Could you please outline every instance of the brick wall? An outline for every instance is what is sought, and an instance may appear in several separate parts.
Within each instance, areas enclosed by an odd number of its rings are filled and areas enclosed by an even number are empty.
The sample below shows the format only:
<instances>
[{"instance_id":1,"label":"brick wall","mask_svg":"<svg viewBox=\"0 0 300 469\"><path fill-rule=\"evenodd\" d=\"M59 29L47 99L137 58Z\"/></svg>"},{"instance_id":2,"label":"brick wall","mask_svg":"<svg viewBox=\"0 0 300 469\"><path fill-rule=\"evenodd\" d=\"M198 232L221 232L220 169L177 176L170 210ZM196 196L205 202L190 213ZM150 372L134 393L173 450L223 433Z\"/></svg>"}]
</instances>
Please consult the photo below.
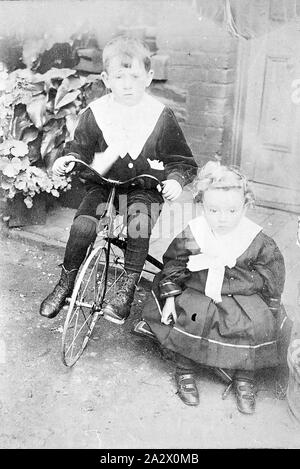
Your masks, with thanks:
<instances>
[{"instance_id":1,"label":"brick wall","mask_svg":"<svg viewBox=\"0 0 300 469\"><path fill-rule=\"evenodd\" d=\"M231 147L234 109L234 100L238 41L228 33L224 25L224 0L196 0L192 2L187 0L176 2L161 2L160 9L160 17L157 24L157 42L159 54L169 54L167 86L176 88L177 92L181 88L184 101L184 107L182 101L180 117L184 116L180 123L199 165L214 157L217 152L224 162L229 162L231 157ZM176 104L180 104L177 98Z\"/></svg>"},{"instance_id":2,"label":"brick wall","mask_svg":"<svg viewBox=\"0 0 300 469\"><path fill-rule=\"evenodd\" d=\"M2 10L5 14L0 21L11 33L23 31L24 38L34 40L42 34L50 35L57 34L61 40L66 40L72 32L90 30L96 36L100 49L123 25L125 30L133 26L144 29L155 35L159 54L169 57L167 68L167 81L155 82L151 90L173 108L177 115L198 163L202 164L218 152L226 162L230 159L236 61L237 40L228 33L222 23L223 0L109 0L94 1L90 0L65 2L18 2L19 6L11 10L9 2L2 2ZM239 6L243 2L249 0L239 0ZM15 11L19 7L19 16Z\"/></svg>"},{"instance_id":3,"label":"brick wall","mask_svg":"<svg viewBox=\"0 0 300 469\"><path fill-rule=\"evenodd\" d=\"M168 71L169 83L180 84L186 92L186 120L181 125L196 157L199 164L213 157L218 152L224 160L228 160L230 153L230 147L232 126L235 72L236 55L235 46L231 49L218 52L209 50L189 53L170 53L170 67Z\"/></svg>"}]
</instances>

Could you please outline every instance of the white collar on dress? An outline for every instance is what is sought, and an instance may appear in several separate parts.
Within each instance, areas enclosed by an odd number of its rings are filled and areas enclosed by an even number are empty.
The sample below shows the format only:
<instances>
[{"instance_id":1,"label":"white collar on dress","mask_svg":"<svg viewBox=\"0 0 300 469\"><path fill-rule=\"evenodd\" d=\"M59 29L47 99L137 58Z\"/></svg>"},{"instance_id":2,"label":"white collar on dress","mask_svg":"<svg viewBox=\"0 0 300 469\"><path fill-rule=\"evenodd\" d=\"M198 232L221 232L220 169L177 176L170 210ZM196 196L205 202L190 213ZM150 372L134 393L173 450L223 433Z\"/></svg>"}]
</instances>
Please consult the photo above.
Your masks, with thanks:
<instances>
[{"instance_id":1,"label":"white collar on dress","mask_svg":"<svg viewBox=\"0 0 300 469\"><path fill-rule=\"evenodd\" d=\"M246 217L243 217L237 227L231 232L225 235L217 235L213 233L204 216L200 216L190 221L189 225L195 239L201 250L201 254L190 256L190 260L187 266L191 271L198 271L208 269L208 275L205 290L205 294L218 302L222 301L221 296L221 290L226 266L231 268L235 266L237 258L242 255L249 246L253 240L263 228Z\"/></svg>"},{"instance_id":2,"label":"white collar on dress","mask_svg":"<svg viewBox=\"0 0 300 469\"><path fill-rule=\"evenodd\" d=\"M121 156L123 159L127 152L134 161L140 154L146 142L153 130L165 106L160 101L145 93L141 101L136 106L125 106L116 102L112 94L105 95L90 103L89 106L93 113L96 121L103 134L103 136L108 146L113 144L122 142L122 146L126 149Z\"/></svg>"}]
</instances>

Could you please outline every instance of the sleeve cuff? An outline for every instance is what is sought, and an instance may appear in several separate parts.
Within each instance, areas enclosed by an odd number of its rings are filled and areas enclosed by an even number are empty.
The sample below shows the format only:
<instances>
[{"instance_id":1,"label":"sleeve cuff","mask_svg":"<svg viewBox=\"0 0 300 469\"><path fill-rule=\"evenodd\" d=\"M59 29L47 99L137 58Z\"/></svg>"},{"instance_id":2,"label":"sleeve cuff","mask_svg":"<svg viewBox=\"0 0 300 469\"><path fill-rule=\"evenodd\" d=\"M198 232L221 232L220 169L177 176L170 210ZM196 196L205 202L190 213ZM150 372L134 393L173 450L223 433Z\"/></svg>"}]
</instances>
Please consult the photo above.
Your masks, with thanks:
<instances>
[{"instance_id":1,"label":"sleeve cuff","mask_svg":"<svg viewBox=\"0 0 300 469\"><path fill-rule=\"evenodd\" d=\"M167 177L168 180L172 179L177 181L181 186L182 188L185 184L185 177L179 173L170 173Z\"/></svg>"},{"instance_id":2,"label":"sleeve cuff","mask_svg":"<svg viewBox=\"0 0 300 469\"><path fill-rule=\"evenodd\" d=\"M280 310L281 302L281 298L269 298L265 300L268 306L271 311L276 312Z\"/></svg>"},{"instance_id":3,"label":"sleeve cuff","mask_svg":"<svg viewBox=\"0 0 300 469\"><path fill-rule=\"evenodd\" d=\"M85 162L84 158L79 154L73 151L68 151L62 156L72 156L77 159Z\"/></svg>"},{"instance_id":4,"label":"sleeve cuff","mask_svg":"<svg viewBox=\"0 0 300 469\"><path fill-rule=\"evenodd\" d=\"M181 294L182 291L180 287L174 283L170 281L165 281L167 282L160 283L159 288L160 286L160 298L162 299L173 296L177 296L177 295Z\"/></svg>"}]
</instances>

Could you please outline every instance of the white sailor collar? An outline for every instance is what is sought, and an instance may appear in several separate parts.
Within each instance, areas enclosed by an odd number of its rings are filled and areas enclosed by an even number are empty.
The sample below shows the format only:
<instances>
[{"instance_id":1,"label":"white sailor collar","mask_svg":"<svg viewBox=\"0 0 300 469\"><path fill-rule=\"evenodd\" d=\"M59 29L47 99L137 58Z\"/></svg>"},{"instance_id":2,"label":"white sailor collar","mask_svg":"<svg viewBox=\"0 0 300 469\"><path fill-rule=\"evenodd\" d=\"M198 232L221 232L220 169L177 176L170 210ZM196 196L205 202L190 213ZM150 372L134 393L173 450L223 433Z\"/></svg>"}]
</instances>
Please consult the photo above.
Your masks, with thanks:
<instances>
[{"instance_id":1,"label":"white sailor collar","mask_svg":"<svg viewBox=\"0 0 300 469\"><path fill-rule=\"evenodd\" d=\"M108 146L122 142L122 146L126 149L121 156L122 159L128 153L133 160L137 159L154 128L165 106L159 101L146 93L138 104L134 106L125 106L116 102L112 94L110 93L90 103L89 106Z\"/></svg>"},{"instance_id":2,"label":"white sailor collar","mask_svg":"<svg viewBox=\"0 0 300 469\"><path fill-rule=\"evenodd\" d=\"M231 232L223 236L218 236L213 233L203 215L190 221L189 226L194 237L198 245L201 250L201 254L190 256L189 262L187 266L191 271L198 271L208 269L208 273L205 290L205 294L217 302L221 302L221 291L226 265L230 268L234 267L238 258L243 254L257 235L263 228L246 217L243 217L237 227Z\"/></svg>"}]
</instances>

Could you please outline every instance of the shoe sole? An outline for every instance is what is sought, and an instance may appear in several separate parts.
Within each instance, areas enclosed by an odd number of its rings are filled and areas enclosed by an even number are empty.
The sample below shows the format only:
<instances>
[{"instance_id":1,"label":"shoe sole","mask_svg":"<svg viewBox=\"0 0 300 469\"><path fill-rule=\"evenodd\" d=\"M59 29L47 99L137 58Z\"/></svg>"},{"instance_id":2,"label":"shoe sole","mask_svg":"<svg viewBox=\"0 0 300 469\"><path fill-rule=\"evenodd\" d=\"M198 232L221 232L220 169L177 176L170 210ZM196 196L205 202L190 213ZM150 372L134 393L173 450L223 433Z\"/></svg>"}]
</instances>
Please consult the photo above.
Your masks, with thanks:
<instances>
[{"instance_id":1,"label":"shoe sole","mask_svg":"<svg viewBox=\"0 0 300 469\"><path fill-rule=\"evenodd\" d=\"M239 408L238 407L238 411L244 415L252 415L256 412L255 411L247 412L243 411Z\"/></svg>"},{"instance_id":2,"label":"shoe sole","mask_svg":"<svg viewBox=\"0 0 300 469\"><path fill-rule=\"evenodd\" d=\"M156 340L157 342L157 338L153 335L151 335L147 333L145 333L141 331L137 331L134 329L133 328L132 333L135 335L141 337L150 338L148 339Z\"/></svg>"},{"instance_id":3,"label":"shoe sole","mask_svg":"<svg viewBox=\"0 0 300 469\"><path fill-rule=\"evenodd\" d=\"M103 308L102 313L103 311L103 317L107 320L114 323L119 325L123 325L128 317L130 312L130 309L127 313L123 318L119 316L119 317L115 315L115 314L112 307L111 308L110 304L108 304Z\"/></svg>"},{"instance_id":4,"label":"shoe sole","mask_svg":"<svg viewBox=\"0 0 300 469\"><path fill-rule=\"evenodd\" d=\"M239 412L245 415L252 415L254 414L256 409L254 408L253 410L249 411L242 410L242 409L237 403L237 408Z\"/></svg>"},{"instance_id":5,"label":"shoe sole","mask_svg":"<svg viewBox=\"0 0 300 469\"><path fill-rule=\"evenodd\" d=\"M199 406L200 402L200 398L197 402L192 403L188 402L185 400L180 392L176 392L176 393L181 401L181 403L182 401L185 405L194 407Z\"/></svg>"},{"instance_id":6,"label":"shoe sole","mask_svg":"<svg viewBox=\"0 0 300 469\"><path fill-rule=\"evenodd\" d=\"M110 322L120 325L123 325L125 323L125 319L118 319L112 316L108 313L105 313L104 311L103 317Z\"/></svg>"},{"instance_id":7,"label":"shoe sole","mask_svg":"<svg viewBox=\"0 0 300 469\"><path fill-rule=\"evenodd\" d=\"M138 336L146 337L155 340L157 340L156 336L154 334L144 330L142 328L138 328L138 327L139 322L133 329L132 332L133 333Z\"/></svg>"}]
</instances>

